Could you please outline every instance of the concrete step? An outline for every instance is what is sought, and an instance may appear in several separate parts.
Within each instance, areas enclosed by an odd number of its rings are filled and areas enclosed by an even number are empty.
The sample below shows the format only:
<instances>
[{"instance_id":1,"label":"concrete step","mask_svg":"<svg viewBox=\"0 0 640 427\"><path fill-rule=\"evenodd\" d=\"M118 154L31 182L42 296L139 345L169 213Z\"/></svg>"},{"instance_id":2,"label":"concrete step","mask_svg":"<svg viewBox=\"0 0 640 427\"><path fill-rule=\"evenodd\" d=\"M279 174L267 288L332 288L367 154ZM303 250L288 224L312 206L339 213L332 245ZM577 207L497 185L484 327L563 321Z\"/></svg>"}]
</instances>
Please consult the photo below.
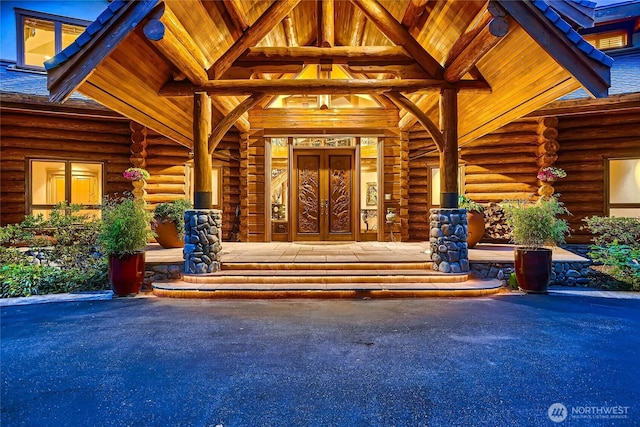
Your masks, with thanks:
<instances>
[{"instance_id":1,"label":"concrete step","mask_svg":"<svg viewBox=\"0 0 640 427\"><path fill-rule=\"evenodd\" d=\"M413 298L438 297L476 297L492 295L503 292L502 282L497 280L479 280L471 279L463 282L399 283L306 283L285 282L269 284L231 283L192 283L181 281L153 282L153 294L162 297L185 298L237 299L246 298L265 299L288 298Z\"/></svg>"},{"instance_id":2,"label":"concrete step","mask_svg":"<svg viewBox=\"0 0 640 427\"><path fill-rule=\"evenodd\" d=\"M468 279L468 274L444 274L427 270L350 270L278 270L274 271L256 270L241 270L221 271L216 273L199 275L184 275L183 281L187 283L202 284L325 284L345 284L390 283L394 284L411 283L461 283Z\"/></svg>"},{"instance_id":3,"label":"concrete step","mask_svg":"<svg viewBox=\"0 0 640 427\"><path fill-rule=\"evenodd\" d=\"M383 262L317 262L283 263L261 262L222 262L221 267L222 271L245 270L273 271L298 270L396 270L414 270L431 271L432 262L391 262L387 263Z\"/></svg>"}]
</instances>

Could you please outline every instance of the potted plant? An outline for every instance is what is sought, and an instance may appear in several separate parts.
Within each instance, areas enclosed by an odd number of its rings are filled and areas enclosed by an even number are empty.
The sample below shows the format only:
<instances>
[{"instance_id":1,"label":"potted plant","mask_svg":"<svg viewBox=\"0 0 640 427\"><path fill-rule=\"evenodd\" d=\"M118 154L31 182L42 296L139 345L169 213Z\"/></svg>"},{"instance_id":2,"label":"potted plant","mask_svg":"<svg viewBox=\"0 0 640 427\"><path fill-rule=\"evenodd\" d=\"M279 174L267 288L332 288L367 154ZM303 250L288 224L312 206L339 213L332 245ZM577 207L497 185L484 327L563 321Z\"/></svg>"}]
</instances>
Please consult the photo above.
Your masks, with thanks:
<instances>
[{"instance_id":1,"label":"potted plant","mask_svg":"<svg viewBox=\"0 0 640 427\"><path fill-rule=\"evenodd\" d=\"M185 231L184 222L184 212L192 207L191 201L184 199L179 199L171 202L158 204L154 209L153 214L152 228L156 235L157 242L164 248L178 248L184 246L184 235Z\"/></svg>"},{"instance_id":2,"label":"potted plant","mask_svg":"<svg viewBox=\"0 0 640 427\"><path fill-rule=\"evenodd\" d=\"M472 248L481 240L484 235L485 229L485 223L483 211L484 210L483 206L464 195L459 195L459 208L463 208L467 210L468 235L467 240L468 247Z\"/></svg>"},{"instance_id":3,"label":"potted plant","mask_svg":"<svg viewBox=\"0 0 640 427\"><path fill-rule=\"evenodd\" d=\"M121 197L105 198L102 207L102 221L98 241L104 254L108 256L108 274L110 285L115 295L124 296L138 293L142 286L145 273L145 250L148 239L154 235L149 226L151 215L146 210L142 200L126 196Z\"/></svg>"},{"instance_id":4,"label":"potted plant","mask_svg":"<svg viewBox=\"0 0 640 427\"><path fill-rule=\"evenodd\" d=\"M559 200L557 195L547 197L541 198L536 202L518 201L504 202L502 206L505 212L507 224L511 227L512 242L518 246L514 249L516 279L519 286L523 291L531 293L546 293L551 278L552 262L552 250L544 246L556 246L564 243L569 230L569 226L566 220L557 216L570 213Z\"/></svg>"}]
</instances>

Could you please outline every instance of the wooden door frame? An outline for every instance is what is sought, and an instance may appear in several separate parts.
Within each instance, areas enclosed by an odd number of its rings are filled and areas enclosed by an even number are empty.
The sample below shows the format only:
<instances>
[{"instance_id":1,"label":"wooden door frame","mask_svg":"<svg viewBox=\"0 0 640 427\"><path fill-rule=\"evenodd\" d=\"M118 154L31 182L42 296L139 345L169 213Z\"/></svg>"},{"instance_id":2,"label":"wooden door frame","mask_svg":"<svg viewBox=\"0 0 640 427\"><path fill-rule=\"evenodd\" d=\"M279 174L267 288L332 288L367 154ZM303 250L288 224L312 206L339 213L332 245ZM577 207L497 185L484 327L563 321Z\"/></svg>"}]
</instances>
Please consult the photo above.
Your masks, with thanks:
<instances>
[{"instance_id":1,"label":"wooden door frame","mask_svg":"<svg viewBox=\"0 0 640 427\"><path fill-rule=\"evenodd\" d=\"M358 190L360 167L357 161L357 145L352 147L324 147L310 148L306 147L296 148L291 148L292 154L290 164L291 171L290 178L290 184L295 184L294 178L294 174L297 174L297 156L302 155L312 155L324 153L321 157L320 168L325 167L328 172L330 164L327 164L331 155L349 155L351 158L351 167L352 177L350 187L351 185L351 213L350 218L352 231L344 241L358 241L360 236L360 226L357 213L360 211L359 207L360 203L359 198L360 193ZM304 239L297 239L297 203L298 191L295 185L290 185L291 190L291 194L289 198L290 212L290 226L289 233L290 241L304 241ZM330 236L329 227L329 220L326 216L320 225L318 241L338 241L342 240L338 235Z\"/></svg>"}]
</instances>

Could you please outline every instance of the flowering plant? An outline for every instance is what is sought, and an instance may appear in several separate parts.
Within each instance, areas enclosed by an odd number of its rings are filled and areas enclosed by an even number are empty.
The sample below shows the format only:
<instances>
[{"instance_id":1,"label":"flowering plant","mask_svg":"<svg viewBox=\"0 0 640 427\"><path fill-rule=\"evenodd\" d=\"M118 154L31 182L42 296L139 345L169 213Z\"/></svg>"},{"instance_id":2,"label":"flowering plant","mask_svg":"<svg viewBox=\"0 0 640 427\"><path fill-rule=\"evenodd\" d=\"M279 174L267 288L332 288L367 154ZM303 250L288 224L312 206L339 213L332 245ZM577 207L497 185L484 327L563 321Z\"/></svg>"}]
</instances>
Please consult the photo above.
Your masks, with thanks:
<instances>
[{"instance_id":1,"label":"flowering plant","mask_svg":"<svg viewBox=\"0 0 640 427\"><path fill-rule=\"evenodd\" d=\"M131 181L137 181L146 180L150 178L150 174L145 169L132 167L126 170L123 174L124 178Z\"/></svg>"},{"instance_id":2,"label":"flowering plant","mask_svg":"<svg viewBox=\"0 0 640 427\"><path fill-rule=\"evenodd\" d=\"M566 172L563 169L554 167L545 167L539 171L537 177L540 181L547 182L554 181L559 178L563 178L567 176Z\"/></svg>"}]
</instances>

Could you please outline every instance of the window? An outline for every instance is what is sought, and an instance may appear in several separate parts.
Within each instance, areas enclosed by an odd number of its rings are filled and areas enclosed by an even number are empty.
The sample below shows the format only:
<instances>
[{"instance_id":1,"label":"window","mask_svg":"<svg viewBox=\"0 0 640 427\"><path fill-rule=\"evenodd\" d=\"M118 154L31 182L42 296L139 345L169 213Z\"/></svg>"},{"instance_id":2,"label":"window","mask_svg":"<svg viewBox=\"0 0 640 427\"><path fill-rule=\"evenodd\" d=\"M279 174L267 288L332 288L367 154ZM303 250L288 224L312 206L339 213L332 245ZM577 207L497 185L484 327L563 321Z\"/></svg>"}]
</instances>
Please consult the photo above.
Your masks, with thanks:
<instances>
[{"instance_id":1,"label":"window","mask_svg":"<svg viewBox=\"0 0 640 427\"><path fill-rule=\"evenodd\" d=\"M84 209L80 213L99 216L99 207L103 194L103 163L89 163L59 160L31 160L29 164L29 212L34 215L41 213L47 216L57 203L65 202L82 205Z\"/></svg>"},{"instance_id":2,"label":"window","mask_svg":"<svg viewBox=\"0 0 640 427\"><path fill-rule=\"evenodd\" d=\"M212 209L221 209L222 205L221 195L222 193L222 168L213 166L212 169ZM190 161L185 164L185 181L187 186L186 193L192 202L195 200L194 195L195 190L194 177L195 177L193 161Z\"/></svg>"},{"instance_id":3,"label":"window","mask_svg":"<svg viewBox=\"0 0 640 427\"><path fill-rule=\"evenodd\" d=\"M430 179L430 208L438 208L440 205L441 191L440 168L436 166L431 166L429 175ZM465 172L464 165L460 164L458 168L458 190L459 194L464 194Z\"/></svg>"},{"instance_id":4,"label":"window","mask_svg":"<svg viewBox=\"0 0 640 427\"><path fill-rule=\"evenodd\" d=\"M640 158L627 158L625 159L608 159L606 164L607 168L608 184L607 188L608 200L608 211L610 216L623 217L633 217L640 218Z\"/></svg>"},{"instance_id":5,"label":"window","mask_svg":"<svg viewBox=\"0 0 640 427\"><path fill-rule=\"evenodd\" d=\"M617 30L608 32L589 35L584 36L585 41L591 44L595 47L600 50L605 50L617 48L622 48L627 46L627 34L626 30Z\"/></svg>"},{"instance_id":6,"label":"window","mask_svg":"<svg viewBox=\"0 0 640 427\"><path fill-rule=\"evenodd\" d=\"M16 9L17 35L17 65L21 67L39 69L43 68L43 63L72 43L85 29L90 22L86 21L19 9Z\"/></svg>"}]
</instances>

